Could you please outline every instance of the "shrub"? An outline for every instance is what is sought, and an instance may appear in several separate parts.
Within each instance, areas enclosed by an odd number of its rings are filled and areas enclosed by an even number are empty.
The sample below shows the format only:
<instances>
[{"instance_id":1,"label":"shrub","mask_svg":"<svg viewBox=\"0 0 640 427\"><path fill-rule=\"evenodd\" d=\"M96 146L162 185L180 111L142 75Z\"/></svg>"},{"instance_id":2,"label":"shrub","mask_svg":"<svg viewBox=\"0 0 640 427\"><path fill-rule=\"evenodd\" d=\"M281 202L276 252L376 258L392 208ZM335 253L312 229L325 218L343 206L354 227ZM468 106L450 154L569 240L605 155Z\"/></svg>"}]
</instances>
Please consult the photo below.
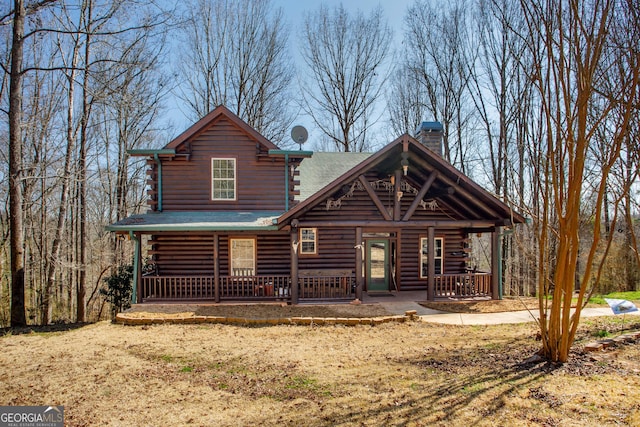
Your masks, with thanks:
<instances>
[{"instance_id":1,"label":"shrub","mask_svg":"<svg viewBox=\"0 0 640 427\"><path fill-rule=\"evenodd\" d=\"M113 316L118 313L123 311L131 306L133 271L133 265L122 265L118 267L117 271L110 276L103 279L106 284L106 288L100 289L100 293L104 296L107 301L111 303Z\"/></svg>"}]
</instances>

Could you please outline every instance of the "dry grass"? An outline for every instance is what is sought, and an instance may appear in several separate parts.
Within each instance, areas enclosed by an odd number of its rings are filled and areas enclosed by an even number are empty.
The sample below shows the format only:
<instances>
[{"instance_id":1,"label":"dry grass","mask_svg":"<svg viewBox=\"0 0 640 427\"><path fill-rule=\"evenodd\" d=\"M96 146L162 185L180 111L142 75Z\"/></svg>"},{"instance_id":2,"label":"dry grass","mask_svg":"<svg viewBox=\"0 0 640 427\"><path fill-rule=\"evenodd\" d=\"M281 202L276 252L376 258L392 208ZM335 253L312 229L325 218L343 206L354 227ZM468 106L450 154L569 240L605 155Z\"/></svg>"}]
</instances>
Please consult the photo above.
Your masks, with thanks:
<instances>
[{"instance_id":1,"label":"dry grass","mask_svg":"<svg viewBox=\"0 0 640 427\"><path fill-rule=\"evenodd\" d=\"M174 325L127 327L104 322L64 331L7 334L0 339L0 405L64 404L67 426L98 425L129 426L156 425L378 426L559 425L563 426L640 425L640 344L628 345L594 355L579 352L581 345L600 331L620 329L616 318L586 319L570 363L563 366L521 363L537 349L534 324L477 327L447 326L416 322L375 326L340 326L306 327L296 326L244 327L224 325ZM640 328L627 319L626 326Z\"/></svg>"}]
</instances>

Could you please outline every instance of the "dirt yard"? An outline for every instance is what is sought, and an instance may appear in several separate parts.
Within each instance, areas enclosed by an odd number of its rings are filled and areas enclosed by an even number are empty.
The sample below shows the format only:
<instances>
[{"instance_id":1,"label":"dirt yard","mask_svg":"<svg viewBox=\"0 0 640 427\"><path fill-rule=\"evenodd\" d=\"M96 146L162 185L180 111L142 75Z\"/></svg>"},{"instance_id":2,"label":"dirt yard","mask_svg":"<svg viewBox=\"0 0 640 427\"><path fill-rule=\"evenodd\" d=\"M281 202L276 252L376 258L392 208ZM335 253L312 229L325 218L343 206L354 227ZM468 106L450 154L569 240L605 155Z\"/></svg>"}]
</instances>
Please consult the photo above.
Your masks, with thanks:
<instances>
[{"instance_id":1,"label":"dirt yard","mask_svg":"<svg viewBox=\"0 0 640 427\"><path fill-rule=\"evenodd\" d=\"M134 426L151 425L238 426L249 425L284 426L429 426L508 425L551 426L640 425L640 343L621 345L599 353L582 353L582 346L599 336L619 333L621 318L607 317L584 319L570 363L560 366L523 362L538 349L534 324L494 326L448 326L417 322L384 324L375 326L288 326L248 327L225 325L186 325L120 326L108 322L51 331L13 331L0 338L0 405L64 405L66 426ZM639 321L626 319L625 328L640 329Z\"/></svg>"},{"instance_id":2,"label":"dirt yard","mask_svg":"<svg viewBox=\"0 0 640 427\"><path fill-rule=\"evenodd\" d=\"M388 311L378 304L366 304L358 305L344 304L322 305L303 305L271 304L250 303L246 304L222 304L200 305L178 304L138 304L127 312L132 313L162 313L166 314L175 313L193 313L197 316L209 316L232 317L252 319L272 319L290 317L368 317L391 315Z\"/></svg>"},{"instance_id":3,"label":"dirt yard","mask_svg":"<svg viewBox=\"0 0 640 427\"><path fill-rule=\"evenodd\" d=\"M208 305L186 304L138 304L127 312L141 314L145 312L170 314L181 313L192 313L199 316L237 317L251 319L271 319L291 317L350 317L361 318L392 315L381 304L363 304L359 305L347 304L319 305L289 305L285 303L265 304L252 303L254 304L212 304ZM539 306L536 298L506 298L502 300L439 302L419 302L422 306L448 312L483 313L490 313L530 309L535 310Z\"/></svg>"}]
</instances>

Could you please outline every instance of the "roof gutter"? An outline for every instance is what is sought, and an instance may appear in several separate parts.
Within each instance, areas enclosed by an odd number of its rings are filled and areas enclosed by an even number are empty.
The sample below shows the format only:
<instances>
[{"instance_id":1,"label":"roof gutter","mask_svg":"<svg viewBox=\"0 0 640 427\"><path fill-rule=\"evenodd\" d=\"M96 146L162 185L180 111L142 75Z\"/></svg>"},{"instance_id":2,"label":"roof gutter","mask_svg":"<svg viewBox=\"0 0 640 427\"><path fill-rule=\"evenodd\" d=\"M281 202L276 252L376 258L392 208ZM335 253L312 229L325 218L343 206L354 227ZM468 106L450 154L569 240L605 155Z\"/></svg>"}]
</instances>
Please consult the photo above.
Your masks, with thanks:
<instances>
[{"instance_id":1,"label":"roof gutter","mask_svg":"<svg viewBox=\"0 0 640 427\"><path fill-rule=\"evenodd\" d=\"M168 149L131 149L126 152L132 156L143 156L164 155L175 155L176 153L175 149Z\"/></svg>"},{"instance_id":2,"label":"roof gutter","mask_svg":"<svg viewBox=\"0 0 640 427\"><path fill-rule=\"evenodd\" d=\"M288 154L293 156L291 157L304 158L310 157L313 155L313 151L297 150L287 150L272 149L268 150L268 155L278 156Z\"/></svg>"},{"instance_id":3,"label":"roof gutter","mask_svg":"<svg viewBox=\"0 0 640 427\"><path fill-rule=\"evenodd\" d=\"M247 226L237 225L233 226L217 225L200 225L196 226L174 225L140 225L132 224L130 225L109 225L104 228L108 231L119 233L142 232L150 233L154 232L173 231L189 232L190 231L205 231L209 232L214 231L231 231L235 232L244 231L276 231L280 228L276 225L252 226Z\"/></svg>"}]
</instances>

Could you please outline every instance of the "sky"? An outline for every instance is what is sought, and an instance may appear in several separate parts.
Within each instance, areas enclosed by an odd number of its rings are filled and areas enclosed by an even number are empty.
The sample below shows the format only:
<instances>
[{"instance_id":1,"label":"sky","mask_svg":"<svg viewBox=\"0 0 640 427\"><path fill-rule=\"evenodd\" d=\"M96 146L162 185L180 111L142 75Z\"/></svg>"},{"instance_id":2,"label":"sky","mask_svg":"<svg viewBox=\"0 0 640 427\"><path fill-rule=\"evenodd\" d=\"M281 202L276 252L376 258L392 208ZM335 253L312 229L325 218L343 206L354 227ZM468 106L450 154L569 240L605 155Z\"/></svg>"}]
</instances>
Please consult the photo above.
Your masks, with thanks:
<instances>
[{"instance_id":1,"label":"sky","mask_svg":"<svg viewBox=\"0 0 640 427\"><path fill-rule=\"evenodd\" d=\"M369 0L348 0L344 1L336 0L313 1L305 0L273 0L275 7L282 7L289 22L296 31L300 31L302 25L304 21L304 13L317 9L323 4L331 8L344 4L343 5L347 11L353 12L360 10L366 14L373 9L378 6L382 8L389 22L389 24L393 29L397 40L401 40L402 22L407 7L415 1L413 0L384 0L377 2Z\"/></svg>"},{"instance_id":2,"label":"sky","mask_svg":"<svg viewBox=\"0 0 640 427\"><path fill-rule=\"evenodd\" d=\"M294 54L300 49L296 34L301 34L306 13L316 10L323 4L331 8L343 5L347 11L354 13L360 10L367 16L375 7L380 6L393 32L393 40L392 49L399 45L403 36L403 21L406 10L416 0L382 0L378 2L369 0L325 0L321 1L313 0L273 0L274 6L283 8L288 25L291 27L290 44ZM295 123L307 128L309 132L308 148L313 149L314 140L319 139L320 136L311 119L302 114ZM295 61L302 61L300 58Z\"/></svg>"}]
</instances>

